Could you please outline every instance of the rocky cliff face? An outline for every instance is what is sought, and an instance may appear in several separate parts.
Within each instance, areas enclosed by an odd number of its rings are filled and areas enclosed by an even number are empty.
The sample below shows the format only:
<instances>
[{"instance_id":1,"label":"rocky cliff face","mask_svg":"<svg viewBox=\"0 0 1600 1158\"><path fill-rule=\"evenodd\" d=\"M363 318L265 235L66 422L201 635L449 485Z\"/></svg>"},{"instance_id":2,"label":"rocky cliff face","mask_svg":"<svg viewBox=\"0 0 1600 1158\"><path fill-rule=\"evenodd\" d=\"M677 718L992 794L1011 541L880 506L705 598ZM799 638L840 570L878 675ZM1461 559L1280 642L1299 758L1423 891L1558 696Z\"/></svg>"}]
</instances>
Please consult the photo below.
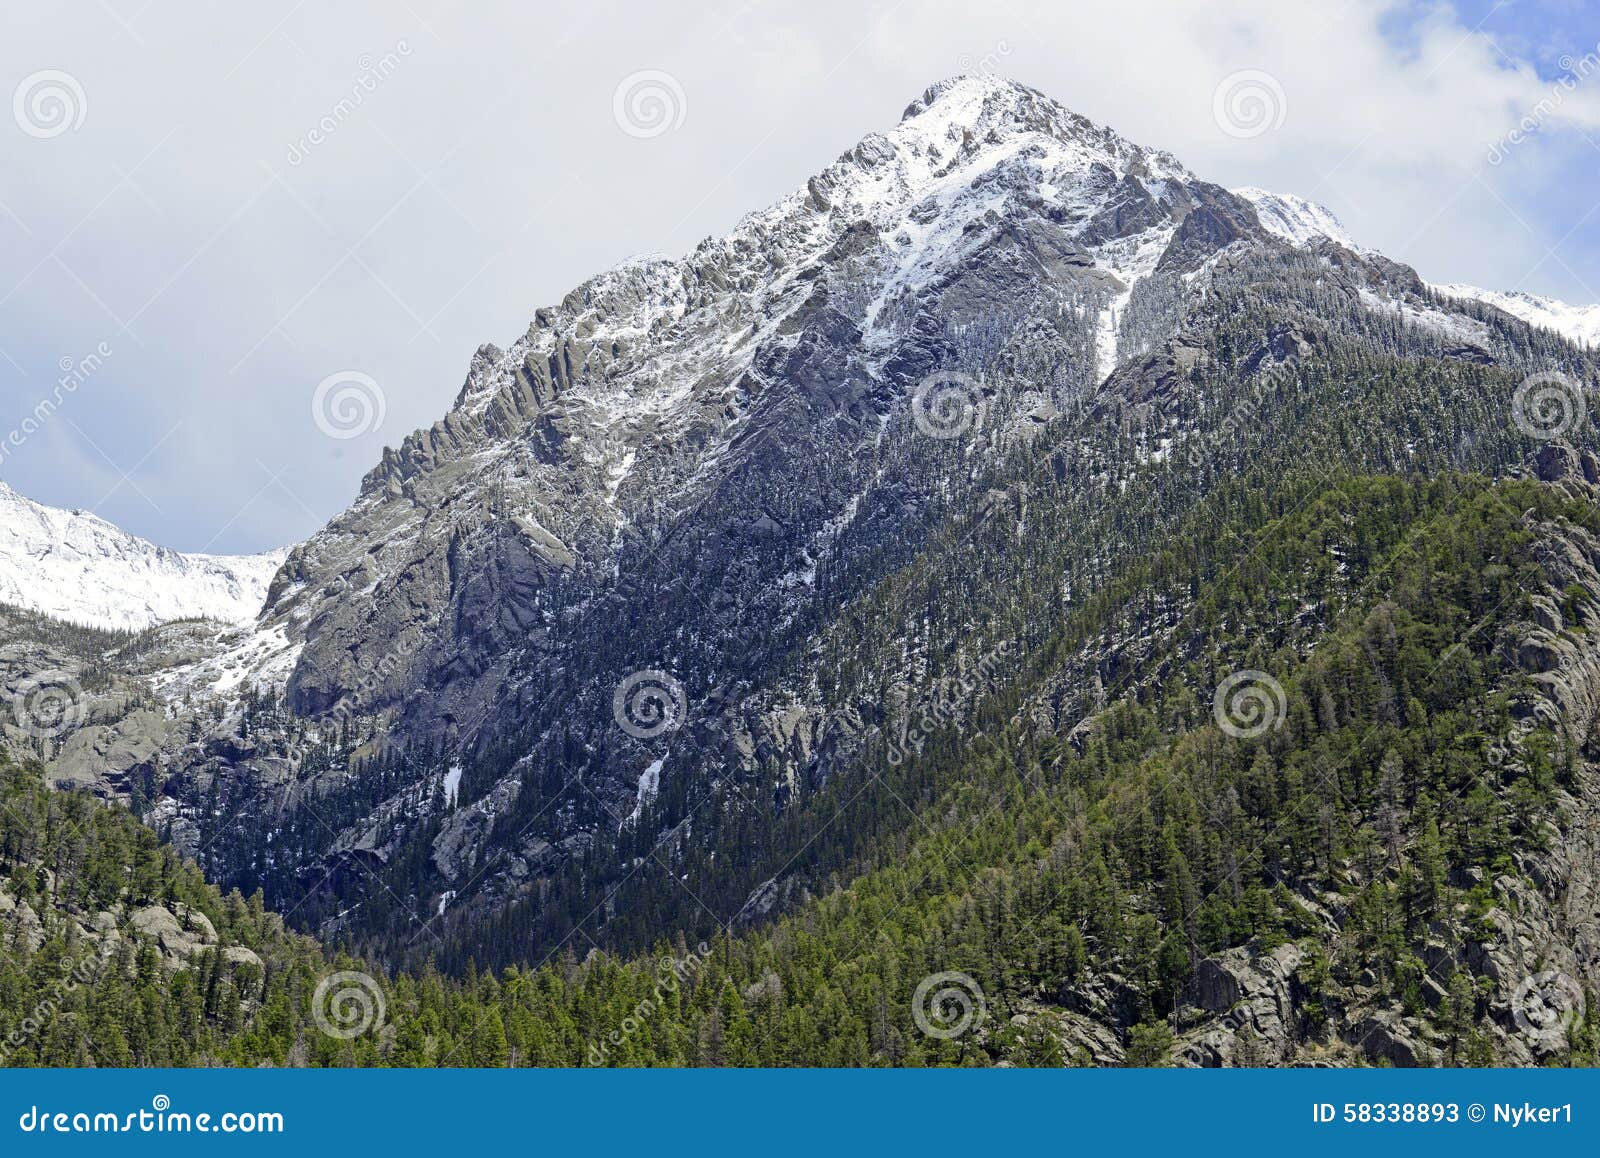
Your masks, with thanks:
<instances>
[{"instance_id":1,"label":"rocky cliff face","mask_svg":"<svg viewBox=\"0 0 1600 1158\"><path fill-rule=\"evenodd\" d=\"M578 288L507 348L482 348L449 415L386 454L349 510L291 553L273 583L243 671L262 684L282 679L289 709L315 726L358 717L397 742L473 750L511 735L572 775L574 748L599 768L590 788L620 824L644 798L643 773L664 753L616 724L615 695L638 672L659 672L681 706L675 762L752 765L777 756L783 795L808 778L814 786L863 725L858 707L819 714L811 687L757 690L840 605L917 549L973 484L974 464L1002 455L1076 411L1116 363L1157 343L1220 254L1239 246L1278 247L1246 200L1196 178L1169 155L1135 146L1026 87L970 76L929 88L892 131L865 139L795 193L682 259L632 261ZM238 673L198 664L170 683L200 695L237 686Z\"/></svg>"},{"instance_id":2,"label":"rocky cliff face","mask_svg":"<svg viewBox=\"0 0 1600 1158\"><path fill-rule=\"evenodd\" d=\"M548 700L569 701L591 684L604 692L632 667L671 669L697 693L740 664L757 631L793 619L816 600L815 573L858 520L902 523L938 496L904 446L921 435L912 422L915 392L931 374L954 375L934 402L957 424L999 403L994 386L964 383L1000 351L1043 370L1030 415L1069 407L1118 361L1119 317L1140 281L1191 277L1224 246L1265 238L1247 202L1196 179L1169 156L1137 147L1027 89L991 79L966 78L929 89L889 134L867 138L791 196L682 259L631 262L578 288L506 349L482 348L449 415L386 454L350 510L293 552L273 585L264 619L302 646L287 688L294 710L313 719L360 698L366 711L392 712L403 731L474 738ZM402 658L374 680L374 663L394 654ZM696 639L682 638L685 615L698 619Z\"/></svg>"}]
</instances>

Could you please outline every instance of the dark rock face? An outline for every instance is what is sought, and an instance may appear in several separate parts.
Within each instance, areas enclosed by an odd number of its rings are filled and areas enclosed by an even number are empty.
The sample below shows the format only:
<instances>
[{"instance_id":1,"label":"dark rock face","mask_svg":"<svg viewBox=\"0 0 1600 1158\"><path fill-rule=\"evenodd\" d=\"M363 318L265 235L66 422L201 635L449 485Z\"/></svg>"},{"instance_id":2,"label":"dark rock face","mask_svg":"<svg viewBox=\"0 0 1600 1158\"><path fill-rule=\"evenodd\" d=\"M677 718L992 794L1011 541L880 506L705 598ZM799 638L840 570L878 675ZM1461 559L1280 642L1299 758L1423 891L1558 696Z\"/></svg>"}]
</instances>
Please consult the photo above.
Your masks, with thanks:
<instances>
[{"instance_id":1,"label":"dark rock face","mask_svg":"<svg viewBox=\"0 0 1600 1158\"><path fill-rule=\"evenodd\" d=\"M1246 237L1259 237L1262 231L1254 210L1235 195L1220 187L1202 182L1196 182L1186 189L1190 197L1171 245L1161 258L1161 268L1186 270L1227 246Z\"/></svg>"},{"instance_id":2,"label":"dark rock face","mask_svg":"<svg viewBox=\"0 0 1600 1158\"><path fill-rule=\"evenodd\" d=\"M1546 482L1557 482L1569 479L1580 480L1591 484L1600 483L1600 461L1588 450L1579 451L1563 439L1557 438L1543 444L1535 455L1534 466L1537 477Z\"/></svg>"}]
</instances>

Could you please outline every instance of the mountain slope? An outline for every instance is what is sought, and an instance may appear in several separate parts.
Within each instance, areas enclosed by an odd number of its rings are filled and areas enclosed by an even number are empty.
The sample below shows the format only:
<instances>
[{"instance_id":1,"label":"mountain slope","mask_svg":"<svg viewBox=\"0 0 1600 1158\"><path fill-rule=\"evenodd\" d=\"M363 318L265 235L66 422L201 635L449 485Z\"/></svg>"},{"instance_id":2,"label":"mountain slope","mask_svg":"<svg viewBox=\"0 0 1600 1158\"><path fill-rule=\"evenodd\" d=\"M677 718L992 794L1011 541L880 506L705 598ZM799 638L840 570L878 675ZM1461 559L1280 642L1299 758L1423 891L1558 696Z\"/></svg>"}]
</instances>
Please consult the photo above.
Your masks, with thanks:
<instances>
[{"instance_id":1,"label":"mountain slope","mask_svg":"<svg viewBox=\"0 0 1600 1158\"><path fill-rule=\"evenodd\" d=\"M1532 325L1558 333L1578 344L1592 349L1600 345L1600 304L1578 307L1555 299L1519 292L1496 292L1458 284L1437 284L1432 287L1443 294L1453 297L1468 298L1495 306Z\"/></svg>"},{"instance_id":2,"label":"mountain slope","mask_svg":"<svg viewBox=\"0 0 1600 1158\"><path fill-rule=\"evenodd\" d=\"M974 76L932 87L888 134L867 138L793 195L680 261L632 262L577 289L507 350L482 349L450 415L384 456L355 505L288 557L261 621L300 651L284 693L289 712L318 721L357 718L360 734L478 754L496 744L520 747L525 764L575 772L571 761L594 766L587 783L614 832L649 793L644 786L700 761L747 766L768 741L754 690L795 657L852 592L862 593L916 554L980 488L977 476L1083 405L1116 362L1149 349L1170 327L1175 305L1231 244L1273 245L1245 202L1019 85ZM612 699L635 672L665 672L682 689L684 742L667 752L617 727ZM412 769L413 783L358 820L340 810L338 854L390 848L394 817L413 814L433 775ZM482 853L479 830L463 848L452 834L434 856L446 880ZM774 790L783 800L827 779L828 770L785 768ZM499 771L493 793L502 805L526 776ZM564 836L558 864L591 838ZM806 724L859 732L859 720Z\"/></svg>"},{"instance_id":3,"label":"mountain slope","mask_svg":"<svg viewBox=\"0 0 1600 1158\"><path fill-rule=\"evenodd\" d=\"M318 715L346 699L380 650L406 657L369 697L423 727L477 730L511 708L501 698L545 699L549 687L517 688L513 650L558 651L561 638L585 635L583 624L552 628L563 617L591 621L624 581L713 587L730 582L784 585L751 621L781 619L810 596L803 578L877 476L889 420L928 372L956 368L958 338L924 302L948 301L951 315L1003 316L1020 308L1007 294L1048 278L1056 317L1039 354L1060 366L1046 402L1060 406L1108 369L1116 354L1115 302L1155 266L1190 209L1228 234L1247 226L1169 157L1139 149L1021 87L971 77L932 89L888 135L869 137L793 195L680 261L631 262L577 289L506 350L483 348L450 415L386 455L353 508L292 554L267 613L308 644L288 688L295 710ZM714 501L724 526L758 528L763 545L731 544L735 559L679 555L669 538L682 518L711 514ZM434 689L412 706L397 702L407 686ZM669 656L644 654L637 662L662 667Z\"/></svg>"},{"instance_id":4,"label":"mountain slope","mask_svg":"<svg viewBox=\"0 0 1600 1158\"><path fill-rule=\"evenodd\" d=\"M1036 891L1029 867L1046 858L1079 890L1110 880L1139 916L1136 943L1113 940L1087 916L1104 905L1032 908L1077 932L1094 967L1069 992L1057 965L970 918L988 902L943 876L894 889L919 905L907 958L930 967L955 944L998 962L997 989L1017 1016L1077 1014L1078 1043L1102 1061L1126 1057L1159 1014L1201 1034L1226 983L1257 987L1258 938L1313 936L1276 886L1329 890L1322 932L1359 926L1338 906L1388 906L1369 871L1313 880L1303 858L1230 873L1179 800L1139 795L1156 752L1210 755L1205 710L1229 671L1294 673L1356 644L1342 613L1381 593L1429 623L1357 704L1324 672L1296 699L1312 716L1285 747L1229 751L1226 759L1301 766L1350 721L1414 730L1450 699L1417 692L1441 634L1517 551L1509 615L1545 593L1516 529L1495 521L1477 570L1423 570L1394 587L1371 559L1418 510L1479 525L1445 500L1526 469L1541 440L1519 407L1529 380L1596 381L1594 356L1491 305L1436 294L1411 269L1351 244L1303 203L1230 193L1019 85L977 76L933 86L889 133L870 136L789 197L679 261L630 262L579 287L506 349L481 349L450 414L385 454L352 507L287 557L257 623L221 640L172 624L123 644L52 652L89 697L82 728L60 738L51 772L127 800L208 871L373 959L456 972L541 961L581 944L624 952L730 930L762 961L764 929L839 917L823 900L892 868L912 852L933 872L953 816L973 834L954 870ZM1161 910L1167 821L1174 844L1237 895L1200 925ZM1415 926L1384 942L1385 988L1353 979L1340 1016L1393 1020L1388 983L1429 947ZM1516 673L1491 649L1460 687L1495 728ZM1543 838L1491 827L1493 840L1455 849L1456 867L1499 873ZM883 1016L872 1035L794 1047L811 1060L896 1058ZM1230 786L1260 824L1286 818L1263 773ZM1002 787L1036 765L1068 780L1027 809ZM1338 822L1356 830L1373 819L1368 749ZM846 938L829 944L899 1008L902 977L860 964ZM1527 898L1528 920L1548 934L1568 898L1548 887ZM1389 829L1420 841L1433 800L1407 798ZM1404 1034L1432 1036L1402 984ZM802 1016L827 995L793 971ZM1461 604L1416 598L1416 584L1447 584ZM1565 790L1582 825L1586 779L1575 772ZM1567 431L1580 465L1596 439L1581 425ZM1544 527L1557 556L1581 548Z\"/></svg>"},{"instance_id":5,"label":"mountain slope","mask_svg":"<svg viewBox=\"0 0 1600 1158\"><path fill-rule=\"evenodd\" d=\"M1428 283L1431 289L1447 297L1472 300L1491 305L1533 326L1552 331L1582 347L1591 349L1600 344L1600 304L1581 306L1518 291L1500 292L1459 284ZM1336 217L1325 207L1299 197L1245 187L1232 191L1253 203L1263 227L1294 244L1304 246L1320 240L1329 240L1350 250L1366 252L1350 236Z\"/></svg>"},{"instance_id":6,"label":"mountain slope","mask_svg":"<svg viewBox=\"0 0 1600 1158\"><path fill-rule=\"evenodd\" d=\"M1294 195L1274 193L1252 187L1240 187L1232 191L1252 203L1264 228L1296 245L1305 245L1320 238L1329 240L1352 250L1361 249L1334 214L1324 206Z\"/></svg>"},{"instance_id":7,"label":"mountain slope","mask_svg":"<svg viewBox=\"0 0 1600 1158\"><path fill-rule=\"evenodd\" d=\"M207 618L230 623L252 622L261 609L270 580L288 552L281 550L248 556L184 554L146 542L85 511L66 511L35 504L0 482L0 601L78 624L118 630L136 630L174 619Z\"/></svg>"},{"instance_id":8,"label":"mountain slope","mask_svg":"<svg viewBox=\"0 0 1600 1158\"><path fill-rule=\"evenodd\" d=\"M1596 770L1586 757L1600 664L1590 629L1600 612L1600 462L1560 445L1538 459L1544 482L1336 477L1331 492L1265 527L1224 495L1056 629L1063 643L1195 593L1191 633L1158 615L1136 663L1154 673L1191 654L1212 680L1234 663L1260 663L1248 701L1199 703L1180 679L1101 711L1068 736L1042 734L1014 715L1014 692L993 697L973 715L986 739L970 749L945 730L866 789L857 811L889 820L905 799L927 799L924 825L859 835L855 879L774 922L695 945L660 933L648 958L591 953L460 982L331 971L307 942L284 936L258 903L222 898L178 866L125 816L40 787L0 762L0 928L10 940L0 1012L4 1062L91 1064L965 1065L1594 1064L1600 1040L1580 1001L1599 964L1582 932L1595 890ZM334 981L361 1016L351 1030L326 1025L322 993ZM57 960L96 980L48 1001ZM65 853L36 834L88 829ZM1318 609L1309 618L1285 619L1283 603Z\"/></svg>"},{"instance_id":9,"label":"mountain slope","mask_svg":"<svg viewBox=\"0 0 1600 1158\"><path fill-rule=\"evenodd\" d=\"M889 133L867 138L799 191L680 261L631 262L577 289L506 350L485 347L447 418L386 454L350 510L292 553L274 583L260 626L288 642L293 674L235 715L175 787L218 874L365 937L390 937L394 924L449 928L466 954L487 920L518 924L532 946L558 943L614 888L608 935L633 945L687 900L661 898L629 866L698 858L694 891L725 918L762 899L805 839L799 816L834 779L867 776L945 680L1003 679L1066 601L1088 598L1224 480L1320 459L1381 469L1505 468L1528 449L1504 415L1519 378L1557 364L1587 374L1579 352L1487 307L1438 299L1410 269L1350 246L1281 238L1252 204L1012 83L977 76L933 86ZM1052 726L1069 730L1084 707L1077 658L1038 689ZM264 784L267 796L219 829L200 799ZM924 565L947 596L932 601L903 578ZM457 775L459 808L439 804L449 775ZM1360 420L1367 408L1399 406L1382 425ZM256 823L279 834L269 864Z\"/></svg>"}]
</instances>

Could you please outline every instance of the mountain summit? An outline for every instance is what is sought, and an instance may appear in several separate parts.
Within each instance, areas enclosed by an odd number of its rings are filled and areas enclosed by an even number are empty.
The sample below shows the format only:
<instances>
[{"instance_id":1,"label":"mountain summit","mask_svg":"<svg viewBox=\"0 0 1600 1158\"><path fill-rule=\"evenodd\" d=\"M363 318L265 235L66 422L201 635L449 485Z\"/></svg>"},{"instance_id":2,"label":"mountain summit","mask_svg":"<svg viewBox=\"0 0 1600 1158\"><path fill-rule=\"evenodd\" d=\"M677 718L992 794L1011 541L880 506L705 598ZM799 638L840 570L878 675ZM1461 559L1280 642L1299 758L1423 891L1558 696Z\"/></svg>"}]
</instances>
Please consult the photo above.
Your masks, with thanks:
<instances>
[{"instance_id":1,"label":"mountain summit","mask_svg":"<svg viewBox=\"0 0 1600 1158\"><path fill-rule=\"evenodd\" d=\"M886 479L877 465L905 421L915 385L933 371L978 369L980 334L1036 317L1025 342L1046 373L1039 404L1069 408L1150 337L1126 319L1136 286L1155 275L1174 287L1237 240L1269 240L1248 203L1192 176L1171 155L1135 146L1026 87L972 75L930 87L889 133L870 135L794 193L681 259L631 261L590 281L547 310L508 349L481 348L450 414L386 454L354 506L290 555L265 612L305 646L289 690L297 710L320 714L363 685L375 657L402 648L407 658L371 696L436 726L477 728L517 681L511 654L555 648L579 620L617 615L615 582L637 569L670 566L677 582L739 585L725 610L764 624L793 617L810 573L881 485L923 487L916 477ZM709 556L689 557L672 538L675 521L695 511L762 531ZM401 704L405 687L433 689L414 706ZM679 660L716 669L723 662L708 653Z\"/></svg>"}]
</instances>

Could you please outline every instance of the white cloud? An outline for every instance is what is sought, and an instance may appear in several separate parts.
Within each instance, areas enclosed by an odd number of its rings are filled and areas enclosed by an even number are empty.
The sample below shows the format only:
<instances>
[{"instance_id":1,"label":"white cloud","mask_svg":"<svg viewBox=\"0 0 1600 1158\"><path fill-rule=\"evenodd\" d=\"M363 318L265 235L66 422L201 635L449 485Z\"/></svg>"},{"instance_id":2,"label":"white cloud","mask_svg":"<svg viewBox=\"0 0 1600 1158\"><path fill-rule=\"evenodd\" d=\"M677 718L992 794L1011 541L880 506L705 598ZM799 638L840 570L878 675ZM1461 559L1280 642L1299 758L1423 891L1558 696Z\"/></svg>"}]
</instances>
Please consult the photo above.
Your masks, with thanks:
<instances>
[{"instance_id":1,"label":"white cloud","mask_svg":"<svg viewBox=\"0 0 1600 1158\"><path fill-rule=\"evenodd\" d=\"M1422 17L1405 47L1379 31L1399 6L1367 0L1313 7L1261 2L849 3L763 8L734 1L687 14L656 5L292 4L173 9L109 1L105 7L30 6L10 15L0 62L5 91L44 69L70 73L87 102L82 125L42 140L0 120L1 349L27 376L0 358L0 411L25 412L52 380L56 361L110 339L118 355L63 411L58 429L6 462L6 479L34 498L65 505L96 503L118 477L77 432L102 446L152 502L124 484L100 511L141 534L188 549L247 550L302 536L349 499L382 445L444 413L477 343L513 339L536 309L630 252L681 251L798 185L866 132L887 127L928 82L970 67L995 67L1140 141L1169 148L1206 178L1298 192L1330 204L1355 236L1435 278L1584 298L1600 236L1589 136L1600 137L1600 72L1564 95L1536 136L1494 167L1488 150L1553 88L1440 7ZM372 375L388 404L379 432L343 441L319 433L309 403L319 381L346 368ZM1244 140L1219 132L1211 111L1218 82L1245 68L1271 73L1286 99L1282 127ZM614 124L613 92L627 74L668 71L687 101L682 126L642 140ZM360 80L390 56L394 62L369 89Z\"/></svg>"}]
</instances>

